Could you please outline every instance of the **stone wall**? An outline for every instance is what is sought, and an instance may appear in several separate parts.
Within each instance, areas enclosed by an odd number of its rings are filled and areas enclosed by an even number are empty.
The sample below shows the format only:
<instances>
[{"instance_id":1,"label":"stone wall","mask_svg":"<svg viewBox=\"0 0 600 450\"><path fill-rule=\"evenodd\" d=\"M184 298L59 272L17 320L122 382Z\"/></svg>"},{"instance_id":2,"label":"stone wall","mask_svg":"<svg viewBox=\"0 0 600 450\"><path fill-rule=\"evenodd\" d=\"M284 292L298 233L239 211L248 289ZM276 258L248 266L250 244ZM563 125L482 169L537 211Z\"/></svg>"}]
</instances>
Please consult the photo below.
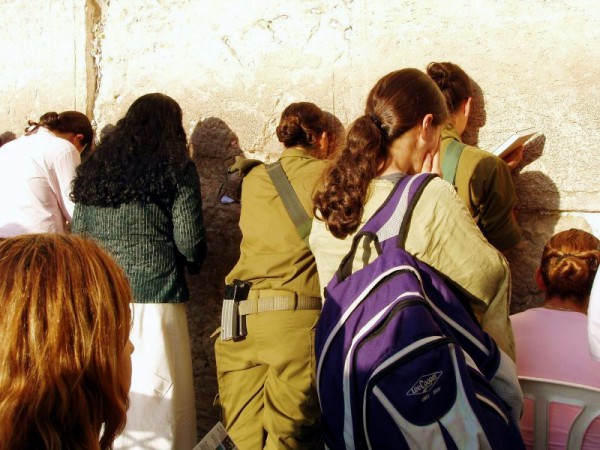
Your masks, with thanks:
<instances>
[{"instance_id":1,"label":"stone wall","mask_svg":"<svg viewBox=\"0 0 600 450\"><path fill-rule=\"evenodd\" d=\"M580 0L479 1L403 0L376 2L365 0L231 0L224 2L205 0L0 0L0 62L0 139L21 133L27 119L36 119L45 111L74 109L89 113L99 131L118 120L137 96L159 90L177 99L184 111L184 122L202 178L203 199L211 249L203 272L191 281L194 300L190 307L200 431L205 431L217 420L218 409L210 407L216 390L211 333L217 327L222 280L238 255L239 232L236 225L239 205L222 205L218 200L227 164L239 152L262 159L273 157L280 150L273 133L279 114L292 101L312 101L337 115L346 125L361 113L367 92L379 77L394 69L411 66L424 69L429 61L449 60L460 64L479 86L481 103L467 138L484 148L493 147L514 130L535 125L542 133L528 146L524 164L513 174L519 197L518 213L526 239L508 254L514 274L514 312L541 300L532 278L543 244L554 232L573 226L600 231L600 165L597 161L600 138L598 98L600 91L600 10L598 1Z\"/></svg>"}]
</instances>

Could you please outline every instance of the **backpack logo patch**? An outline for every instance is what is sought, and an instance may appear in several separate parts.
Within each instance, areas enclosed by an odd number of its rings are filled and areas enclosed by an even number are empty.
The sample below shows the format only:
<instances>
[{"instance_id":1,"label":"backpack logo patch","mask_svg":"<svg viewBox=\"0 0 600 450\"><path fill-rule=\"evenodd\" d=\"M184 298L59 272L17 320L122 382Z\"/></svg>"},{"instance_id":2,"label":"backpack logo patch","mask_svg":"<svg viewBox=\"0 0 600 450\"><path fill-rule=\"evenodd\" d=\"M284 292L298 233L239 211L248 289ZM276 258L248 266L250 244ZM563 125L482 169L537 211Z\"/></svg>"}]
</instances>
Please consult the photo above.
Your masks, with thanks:
<instances>
[{"instance_id":1,"label":"backpack logo patch","mask_svg":"<svg viewBox=\"0 0 600 450\"><path fill-rule=\"evenodd\" d=\"M406 395L420 395L428 393L434 387L437 382L441 377L443 373L442 371L438 371L433 373L421 376L413 386L409 390Z\"/></svg>"}]
</instances>

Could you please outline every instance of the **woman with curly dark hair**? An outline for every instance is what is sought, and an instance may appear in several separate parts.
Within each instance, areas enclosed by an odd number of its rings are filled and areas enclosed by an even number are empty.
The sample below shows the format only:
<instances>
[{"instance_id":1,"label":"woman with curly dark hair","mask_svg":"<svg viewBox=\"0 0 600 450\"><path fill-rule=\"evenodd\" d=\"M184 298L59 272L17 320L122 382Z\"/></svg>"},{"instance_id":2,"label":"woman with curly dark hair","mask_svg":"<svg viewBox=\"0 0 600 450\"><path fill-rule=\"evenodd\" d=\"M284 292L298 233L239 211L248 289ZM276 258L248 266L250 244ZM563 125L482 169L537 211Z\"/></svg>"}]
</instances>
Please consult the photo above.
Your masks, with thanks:
<instances>
[{"instance_id":1,"label":"woman with curly dark hair","mask_svg":"<svg viewBox=\"0 0 600 450\"><path fill-rule=\"evenodd\" d=\"M99 145L97 150L78 168L71 196L76 204L73 222L73 231L93 238L109 251L125 271L131 283L134 297L134 320L131 338L136 348L133 364L134 370L127 427L116 443L116 448L192 448L196 443L196 417L188 326L184 302L189 299L184 271L197 272L206 254L206 238L202 218L200 185L196 167L187 154L185 133L182 126L182 113L178 104L168 96L156 93L142 96L133 103L125 115Z\"/></svg>"}]
</instances>

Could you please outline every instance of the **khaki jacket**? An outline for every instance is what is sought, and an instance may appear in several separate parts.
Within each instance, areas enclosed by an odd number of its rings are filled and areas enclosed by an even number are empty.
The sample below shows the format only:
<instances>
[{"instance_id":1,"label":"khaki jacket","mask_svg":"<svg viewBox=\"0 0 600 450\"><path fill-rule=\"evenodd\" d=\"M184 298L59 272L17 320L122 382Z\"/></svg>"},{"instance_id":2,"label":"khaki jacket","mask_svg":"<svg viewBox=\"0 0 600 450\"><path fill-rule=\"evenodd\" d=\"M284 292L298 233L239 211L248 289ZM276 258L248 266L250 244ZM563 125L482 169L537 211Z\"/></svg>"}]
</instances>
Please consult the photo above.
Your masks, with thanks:
<instances>
[{"instance_id":1,"label":"khaki jacket","mask_svg":"<svg viewBox=\"0 0 600 450\"><path fill-rule=\"evenodd\" d=\"M500 348L514 360L515 356L514 339L508 315L510 307L511 277L508 265L502 254L489 244L470 216L465 204L456 194L452 185L436 177L425 188L413 211L405 243L406 251L433 267L451 280L470 295L470 303L484 330L492 336ZM311 248L315 256L322 289L332 279L343 257L350 251L353 235L347 236L344 240L335 238L327 229L325 223L315 218L309 240ZM368 220L387 198L394 186L392 182L384 179L376 179L371 182L361 222L361 226ZM358 251L354 263L354 270L366 265Z\"/></svg>"},{"instance_id":2,"label":"khaki jacket","mask_svg":"<svg viewBox=\"0 0 600 450\"><path fill-rule=\"evenodd\" d=\"M242 186L240 225L243 237L240 246L240 257L236 265L226 277L226 283L231 283L235 278L252 282L252 290L282 290L306 296L319 297L319 282L314 258L310 250L300 237L263 164L253 167L244 178ZM301 147L293 147L284 150L280 158L281 164L299 199L308 214L312 219L312 196L316 185L327 162L315 158Z\"/></svg>"},{"instance_id":3,"label":"khaki jacket","mask_svg":"<svg viewBox=\"0 0 600 450\"><path fill-rule=\"evenodd\" d=\"M505 250L517 244L521 238L520 229L513 212L517 200L510 170L504 161L492 154L479 148L466 145L463 150L456 170L455 184L459 197L464 201L477 224L490 243L500 250ZM458 133L453 129L447 129L442 132L442 138L440 150L440 159L443 164L447 147L453 140L462 142Z\"/></svg>"}]
</instances>

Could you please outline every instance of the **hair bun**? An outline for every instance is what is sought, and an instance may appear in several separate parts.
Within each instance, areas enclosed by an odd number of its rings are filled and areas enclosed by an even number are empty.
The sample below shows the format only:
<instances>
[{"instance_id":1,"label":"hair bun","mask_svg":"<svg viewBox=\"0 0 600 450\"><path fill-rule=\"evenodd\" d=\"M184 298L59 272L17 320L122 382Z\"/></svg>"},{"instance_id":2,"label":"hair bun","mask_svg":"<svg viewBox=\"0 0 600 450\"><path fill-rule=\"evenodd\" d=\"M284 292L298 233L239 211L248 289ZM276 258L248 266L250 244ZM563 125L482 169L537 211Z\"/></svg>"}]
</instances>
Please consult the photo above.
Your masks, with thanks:
<instances>
[{"instance_id":1,"label":"hair bun","mask_svg":"<svg viewBox=\"0 0 600 450\"><path fill-rule=\"evenodd\" d=\"M594 278L598 268L598 262L600 261L599 240L591 234L579 229L571 229L556 234L549 240L544 249L540 266L541 273L546 289L547 295L555 295L562 298L571 297L581 301L589 296Z\"/></svg>"},{"instance_id":2,"label":"hair bun","mask_svg":"<svg viewBox=\"0 0 600 450\"><path fill-rule=\"evenodd\" d=\"M315 104L308 102L299 102L288 105L282 113L279 124L276 129L277 138L286 148L294 146L300 146L309 149L314 149L322 133L327 132L334 141L336 130L334 122Z\"/></svg>"},{"instance_id":3,"label":"hair bun","mask_svg":"<svg viewBox=\"0 0 600 450\"><path fill-rule=\"evenodd\" d=\"M554 286L564 292L577 292L589 285L590 271L586 260L574 255L564 255L557 258L556 262L551 267L549 273L549 277Z\"/></svg>"},{"instance_id":4,"label":"hair bun","mask_svg":"<svg viewBox=\"0 0 600 450\"><path fill-rule=\"evenodd\" d=\"M301 126L299 118L296 116L287 116L281 120L280 124L277 126L276 131L277 136L280 142L287 146L289 143L294 142L300 140L304 137L304 131Z\"/></svg>"},{"instance_id":5,"label":"hair bun","mask_svg":"<svg viewBox=\"0 0 600 450\"><path fill-rule=\"evenodd\" d=\"M427 73L436 83L441 90L447 89L449 82L450 72L447 66L443 64L435 62L433 62L428 65L427 69Z\"/></svg>"}]
</instances>

